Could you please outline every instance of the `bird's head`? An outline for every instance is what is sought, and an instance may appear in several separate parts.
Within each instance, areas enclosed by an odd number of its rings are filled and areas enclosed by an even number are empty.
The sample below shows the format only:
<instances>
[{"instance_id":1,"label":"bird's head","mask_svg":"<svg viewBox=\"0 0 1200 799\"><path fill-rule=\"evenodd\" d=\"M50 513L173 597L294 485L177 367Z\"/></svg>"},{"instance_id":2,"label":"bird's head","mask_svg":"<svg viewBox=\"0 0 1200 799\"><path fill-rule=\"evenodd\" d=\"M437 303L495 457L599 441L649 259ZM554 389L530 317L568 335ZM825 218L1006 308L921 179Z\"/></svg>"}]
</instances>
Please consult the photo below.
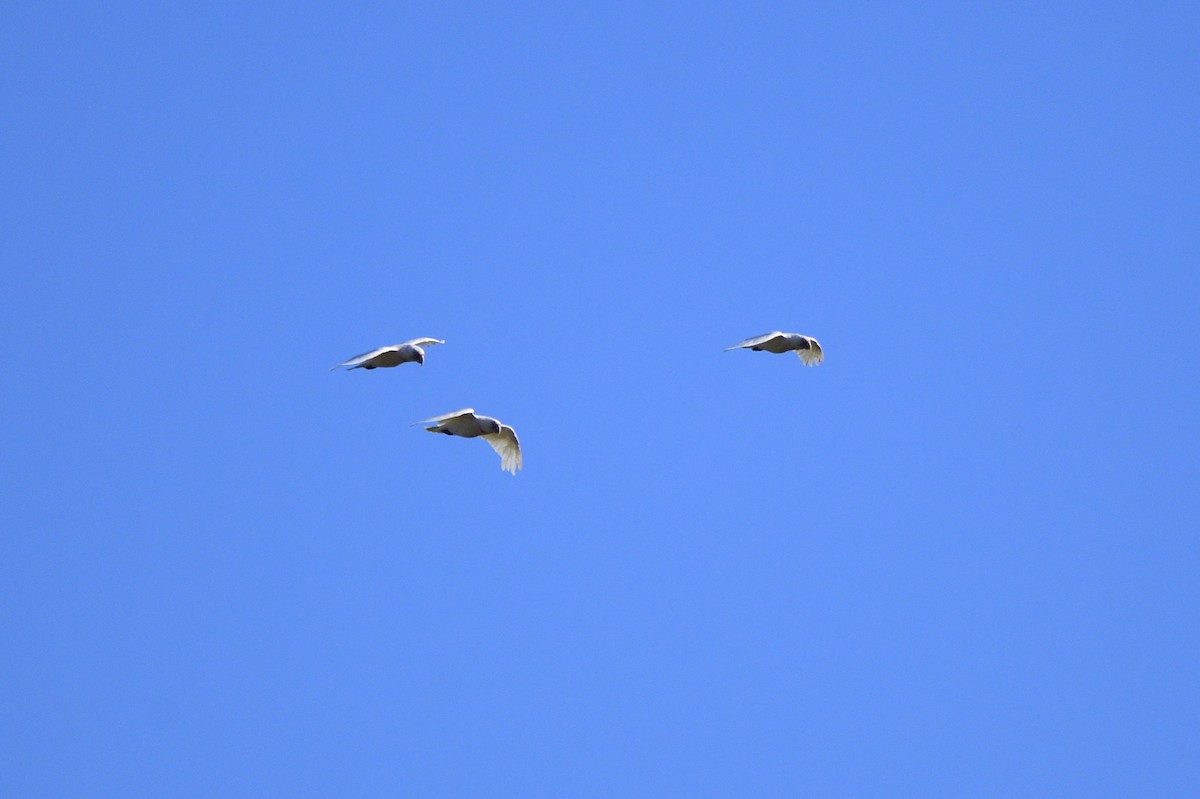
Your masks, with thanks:
<instances>
[{"instance_id":1,"label":"bird's head","mask_svg":"<svg viewBox=\"0 0 1200 799\"><path fill-rule=\"evenodd\" d=\"M425 358L424 352L420 349L416 349L416 360L418 364L423 366Z\"/></svg>"}]
</instances>

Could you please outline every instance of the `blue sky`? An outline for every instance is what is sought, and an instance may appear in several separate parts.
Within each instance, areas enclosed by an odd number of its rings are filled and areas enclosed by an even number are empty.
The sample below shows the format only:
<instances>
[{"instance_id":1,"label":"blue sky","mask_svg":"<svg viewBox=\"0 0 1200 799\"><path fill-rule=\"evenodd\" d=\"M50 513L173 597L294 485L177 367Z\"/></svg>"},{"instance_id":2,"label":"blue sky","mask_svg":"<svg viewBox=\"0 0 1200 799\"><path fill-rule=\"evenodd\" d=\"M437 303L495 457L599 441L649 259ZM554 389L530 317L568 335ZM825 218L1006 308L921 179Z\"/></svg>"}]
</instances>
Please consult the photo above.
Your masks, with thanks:
<instances>
[{"instance_id":1,"label":"blue sky","mask_svg":"<svg viewBox=\"0 0 1200 799\"><path fill-rule=\"evenodd\" d=\"M0 564L0 794L7 796L977 796L1190 796L1200 792L1197 389L1200 15L1191 4L603 4L524 4L415 6L39 4L10 9L0 37L5 290ZM521 434L526 470L511 478L484 443L428 436L408 423L467 405L508 422ZM328 366L369 348L418 336L446 338L422 367L330 374ZM818 336L827 362L807 370L793 357L720 350L773 328Z\"/></svg>"}]
</instances>

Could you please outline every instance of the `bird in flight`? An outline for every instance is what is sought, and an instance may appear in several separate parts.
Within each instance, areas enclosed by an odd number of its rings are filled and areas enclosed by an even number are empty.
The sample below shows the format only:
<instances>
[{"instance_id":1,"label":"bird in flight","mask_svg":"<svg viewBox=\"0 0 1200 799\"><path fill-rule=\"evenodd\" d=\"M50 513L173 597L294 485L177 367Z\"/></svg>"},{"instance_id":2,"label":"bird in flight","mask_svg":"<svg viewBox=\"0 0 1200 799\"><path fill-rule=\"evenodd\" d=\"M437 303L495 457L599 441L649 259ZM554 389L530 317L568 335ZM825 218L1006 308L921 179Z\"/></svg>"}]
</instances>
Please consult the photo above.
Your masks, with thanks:
<instances>
[{"instance_id":1,"label":"bird in flight","mask_svg":"<svg viewBox=\"0 0 1200 799\"><path fill-rule=\"evenodd\" d=\"M341 367L371 369L397 366L404 363L413 362L423 365L425 354L425 347L446 342L432 338L417 338L394 345L381 347L354 357L345 362L332 366L331 370Z\"/></svg>"},{"instance_id":2,"label":"bird in flight","mask_svg":"<svg viewBox=\"0 0 1200 799\"><path fill-rule=\"evenodd\" d=\"M501 457L501 468L515 475L517 470L522 468L522 456L517 436L514 429L491 417L477 416L471 407L414 423L412 427L421 424L433 425L424 429L430 432L469 438L482 437Z\"/></svg>"},{"instance_id":3,"label":"bird in flight","mask_svg":"<svg viewBox=\"0 0 1200 799\"><path fill-rule=\"evenodd\" d=\"M741 348L747 348L753 351L764 351L777 354L794 351L803 363L807 366L814 366L822 362L824 357L822 348L816 339L805 335L775 331L748 339L736 345L726 348L725 351Z\"/></svg>"}]
</instances>

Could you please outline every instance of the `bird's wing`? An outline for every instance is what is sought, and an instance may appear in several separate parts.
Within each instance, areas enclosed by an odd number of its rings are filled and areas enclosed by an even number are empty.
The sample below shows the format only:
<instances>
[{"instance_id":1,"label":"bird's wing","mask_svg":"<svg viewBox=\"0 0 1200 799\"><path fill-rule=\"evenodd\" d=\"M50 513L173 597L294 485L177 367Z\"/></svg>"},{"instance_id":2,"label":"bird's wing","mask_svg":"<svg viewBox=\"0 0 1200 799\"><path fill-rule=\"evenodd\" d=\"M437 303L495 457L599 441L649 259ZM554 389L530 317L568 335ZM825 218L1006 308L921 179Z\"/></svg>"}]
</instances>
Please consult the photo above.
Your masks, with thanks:
<instances>
[{"instance_id":1,"label":"bird's wing","mask_svg":"<svg viewBox=\"0 0 1200 799\"><path fill-rule=\"evenodd\" d=\"M354 366L378 356L386 352L398 349L400 345L383 346L376 349L356 356L344 362L331 367L331 370L345 366Z\"/></svg>"},{"instance_id":2,"label":"bird's wing","mask_svg":"<svg viewBox=\"0 0 1200 799\"><path fill-rule=\"evenodd\" d=\"M785 335L779 331L774 331L769 333L747 339L738 344L725 348L725 352L737 348L750 348L764 344L767 342Z\"/></svg>"},{"instance_id":3,"label":"bird's wing","mask_svg":"<svg viewBox=\"0 0 1200 799\"><path fill-rule=\"evenodd\" d=\"M823 351L818 341L814 338L805 336L804 341L808 344L807 348L797 349L797 354L801 361L807 366L815 366L823 361Z\"/></svg>"},{"instance_id":4,"label":"bird's wing","mask_svg":"<svg viewBox=\"0 0 1200 799\"><path fill-rule=\"evenodd\" d=\"M424 347L439 344L444 344L445 341L427 337L425 338L421 338L411 339L402 343L416 347Z\"/></svg>"},{"instance_id":5,"label":"bird's wing","mask_svg":"<svg viewBox=\"0 0 1200 799\"><path fill-rule=\"evenodd\" d=\"M500 456L502 463L502 469L515 475L517 470L522 469L522 457L518 439L514 429L501 423L499 432L494 434L486 434L482 436L487 442Z\"/></svg>"},{"instance_id":6,"label":"bird's wing","mask_svg":"<svg viewBox=\"0 0 1200 799\"><path fill-rule=\"evenodd\" d=\"M412 423L411 427L422 424L438 424L455 418L474 414L474 409L470 408L466 408L457 411L427 419Z\"/></svg>"}]
</instances>

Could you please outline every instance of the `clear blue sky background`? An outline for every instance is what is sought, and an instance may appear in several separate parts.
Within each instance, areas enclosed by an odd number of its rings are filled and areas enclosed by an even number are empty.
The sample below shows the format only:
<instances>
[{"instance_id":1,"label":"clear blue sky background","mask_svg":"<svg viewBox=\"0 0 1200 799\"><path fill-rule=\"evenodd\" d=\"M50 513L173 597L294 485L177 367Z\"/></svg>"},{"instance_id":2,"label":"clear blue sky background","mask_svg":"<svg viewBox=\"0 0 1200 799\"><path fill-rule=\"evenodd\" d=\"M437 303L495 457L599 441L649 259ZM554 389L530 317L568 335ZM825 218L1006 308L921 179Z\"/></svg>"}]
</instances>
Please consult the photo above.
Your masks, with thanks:
<instances>
[{"instance_id":1,"label":"clear blue sky background","mask_svg":"<svg viewBox=\"0 0 1200 799\"><path fill-rule=\"evenodd\" d=\"M421 6L23 3L7 9L0 39L3 290L0 796L1061 797L1200 796L1198 418L1200 15L1192 3L802 4L425 4ZM407 423L469 405L518 429L527 467L514 479L484 443L429 436ZM447 339L423 367L331 374L327 367L358 352L418 335ZM721 348L772 328L819 336L825 364Z\"/></svg>"}]
</instances>

